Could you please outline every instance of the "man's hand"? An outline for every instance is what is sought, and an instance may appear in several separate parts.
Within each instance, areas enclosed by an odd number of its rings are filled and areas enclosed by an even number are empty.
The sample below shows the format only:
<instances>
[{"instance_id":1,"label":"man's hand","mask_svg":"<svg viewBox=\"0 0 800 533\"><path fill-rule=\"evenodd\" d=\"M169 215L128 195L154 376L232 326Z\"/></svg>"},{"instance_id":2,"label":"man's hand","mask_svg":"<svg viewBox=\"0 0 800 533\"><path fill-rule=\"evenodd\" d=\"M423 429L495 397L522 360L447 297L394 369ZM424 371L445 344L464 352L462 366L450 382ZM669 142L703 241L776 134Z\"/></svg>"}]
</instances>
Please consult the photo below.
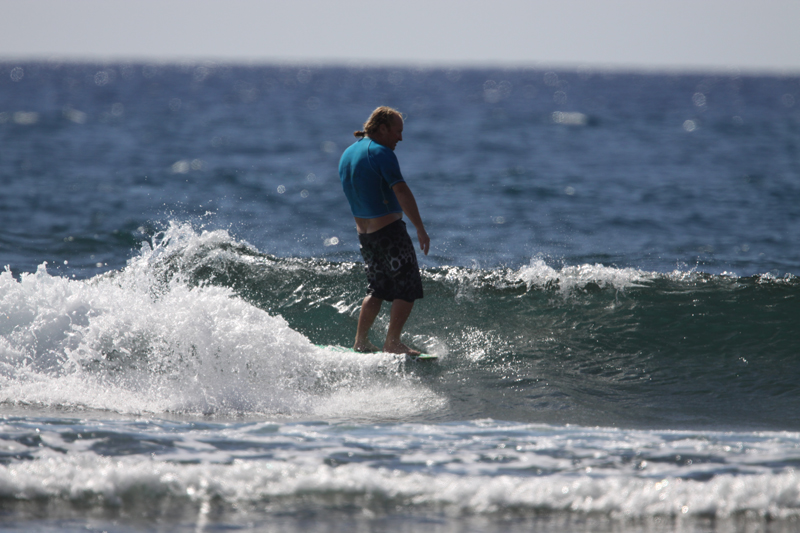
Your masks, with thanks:
<instances>
[{"instance_id":1,"label":"man's hand","mask_svg":"<svg viewBox=\"0 0 800 533\"><path fill-rule=\"evenodd\" d=\"M395 184L392 188L404 213L417 230L417 234L420 245L420 249L427 255L430 247L430 239L424 228L413 193L405 182L400 182Z\"/></svg>"},{"instance_id":2,"label":"man's hand","mask_svg":"<svg viewBox=\"0 0 800 533\"><path fill-rule=\"evenodd\" d=\"M423 254L428 255L430 244L430 239L428 235L424 229L420 229L422 230L417 230L417 235L420 245L420 249L425 253Z\"/></svg>"}]
</instances>

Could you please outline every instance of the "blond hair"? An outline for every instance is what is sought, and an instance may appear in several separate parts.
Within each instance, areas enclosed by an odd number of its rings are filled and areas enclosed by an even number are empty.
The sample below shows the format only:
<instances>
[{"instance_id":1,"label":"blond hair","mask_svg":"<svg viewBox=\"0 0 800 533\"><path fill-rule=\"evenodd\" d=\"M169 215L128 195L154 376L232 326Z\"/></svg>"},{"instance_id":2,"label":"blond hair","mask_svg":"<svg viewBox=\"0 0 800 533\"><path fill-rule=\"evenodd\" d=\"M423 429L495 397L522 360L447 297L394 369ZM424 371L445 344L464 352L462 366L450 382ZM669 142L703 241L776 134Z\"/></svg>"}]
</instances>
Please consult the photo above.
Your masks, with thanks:
<instances>
[{"instance_id":1,"label":"blond hair","mask_svg":"<svg viewBox=\"0 0 800 533\"><path fill-rule=\"evenodd\" d=\"M384 106L380 106L373 111L368 120L364 123L363 130L354 132L354 136L360 138L372 135L378 131L381 125L385 125L390 129L395 118L396 117L402 119L402 114L398 111L390 107Z\"/></svg>"}]
</instances>

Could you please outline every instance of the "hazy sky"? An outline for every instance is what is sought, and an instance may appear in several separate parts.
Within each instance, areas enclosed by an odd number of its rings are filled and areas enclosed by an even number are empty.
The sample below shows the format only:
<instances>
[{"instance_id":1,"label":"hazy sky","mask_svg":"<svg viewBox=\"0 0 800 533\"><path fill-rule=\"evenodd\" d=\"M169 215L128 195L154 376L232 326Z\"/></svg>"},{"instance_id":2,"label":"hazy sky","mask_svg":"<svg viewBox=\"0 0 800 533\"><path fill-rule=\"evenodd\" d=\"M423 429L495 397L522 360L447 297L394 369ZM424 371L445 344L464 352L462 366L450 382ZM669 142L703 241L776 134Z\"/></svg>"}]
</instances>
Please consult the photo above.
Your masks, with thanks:
<instances>
[{"instance_id":1,"label":"hazy sky","mask_svg":"<svg viewBox=\"0 0 800 533\"><path fill-rule=\"evenodd\" d=\"M623 68L738 69L745 71L786 71L800 74L800 0L394 0L219 0L0 0L0 58L138 59L147 60L201 59L276 62L287 61L331 63L364 62L389 64L492 65L586 66Z\"/></svg>"}]
</instances>

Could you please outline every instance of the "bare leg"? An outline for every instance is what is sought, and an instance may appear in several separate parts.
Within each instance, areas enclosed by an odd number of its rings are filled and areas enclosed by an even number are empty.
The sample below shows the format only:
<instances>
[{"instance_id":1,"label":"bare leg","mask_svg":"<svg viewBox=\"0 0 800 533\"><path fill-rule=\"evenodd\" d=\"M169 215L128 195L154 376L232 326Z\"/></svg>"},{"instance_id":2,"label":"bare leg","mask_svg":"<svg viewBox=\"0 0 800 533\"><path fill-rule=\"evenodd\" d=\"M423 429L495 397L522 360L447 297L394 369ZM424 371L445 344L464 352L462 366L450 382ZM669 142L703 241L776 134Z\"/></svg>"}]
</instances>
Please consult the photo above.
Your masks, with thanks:
<instances>
[{"instance_id":1,"label":"bare leg","mask_svg":"<svg viewBox=\"0 0 800 533\"><path fill-rule=\"evenodd\" d=\"M419 355L419 352L410 348L401 342L400 337L403 328L412 310L414 303L413 301L409 302L404 300L395 299L392 304L390 318L389 328L383 350L389 353L401 353L413 355Z\"/></svg>"},{"instance_id":2,"label":"bare leg","mask_svg":"<svg viewBox=\"0 0 800 533\"><path fill-rule=\"evenodd\" d=\"M380 349L369 341L368 335L369 331L375 320L380 310L383 300L369 295L363 301L359 317L356 337L353 349L358 352L376 352Z\"/></svg>"}]
</instances>

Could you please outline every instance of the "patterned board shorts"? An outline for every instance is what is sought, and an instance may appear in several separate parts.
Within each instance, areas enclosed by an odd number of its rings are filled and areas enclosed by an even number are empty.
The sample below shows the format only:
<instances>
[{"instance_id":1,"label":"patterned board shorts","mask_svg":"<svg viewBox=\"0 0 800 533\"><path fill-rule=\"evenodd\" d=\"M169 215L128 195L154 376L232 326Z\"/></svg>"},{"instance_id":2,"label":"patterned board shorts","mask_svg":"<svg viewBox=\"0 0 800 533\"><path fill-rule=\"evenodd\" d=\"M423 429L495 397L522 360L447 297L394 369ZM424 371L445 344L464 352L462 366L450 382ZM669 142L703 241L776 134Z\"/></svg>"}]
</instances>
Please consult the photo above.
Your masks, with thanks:
<instances>
[{"instance_id":1,"label":"patterned board shorts","mask_svg":"<svg viewBox=\"0 0 800 533\"><path fill-rule=\"evenodd\" d=\"M414 246L407 232L405 221L398 220L373 233L359 234L360 250L365 263L368 285L367 294L388 301L398 299L412 302L423 297L422 283Z\"/></svg>"}]
</instances>

